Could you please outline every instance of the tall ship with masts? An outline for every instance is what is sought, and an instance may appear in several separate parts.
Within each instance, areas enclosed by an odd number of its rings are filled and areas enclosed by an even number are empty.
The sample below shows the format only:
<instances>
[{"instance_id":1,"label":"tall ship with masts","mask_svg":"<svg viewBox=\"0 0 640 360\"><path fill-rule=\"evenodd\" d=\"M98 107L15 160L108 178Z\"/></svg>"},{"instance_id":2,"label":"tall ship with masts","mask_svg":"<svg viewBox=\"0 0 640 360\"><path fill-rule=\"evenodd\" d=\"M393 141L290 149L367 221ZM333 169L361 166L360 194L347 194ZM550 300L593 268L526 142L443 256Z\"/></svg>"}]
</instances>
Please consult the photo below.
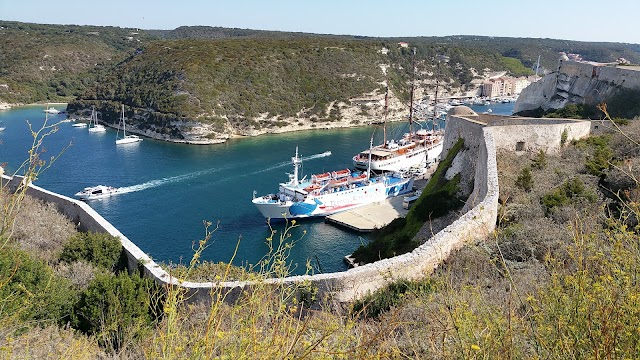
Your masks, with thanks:
<instances>
[{"instance_id":1,"label":"tall ship with masts","mask_svg":"<svg viewBox=\"0 0 640 360\"><path fill-rule=\"evenodd\" d=\"M378 173L388 171L399 171L411 168L436 159L442 153L444 132L436 129L437 115L436 117L438 82L436 86L434 112L432 129L428 130L422 128L414 131L414 108L415 66L415 47L412 59L413 77L411 83L409 119L409 132L404 134L401 138L387 140L387 128L386 130L388 107L388 87L385 96L384 117L383 128L383 140L381 144L366 149L353 157L354 167L361 170L369 169Z\"/></svg>"}]
</instances>

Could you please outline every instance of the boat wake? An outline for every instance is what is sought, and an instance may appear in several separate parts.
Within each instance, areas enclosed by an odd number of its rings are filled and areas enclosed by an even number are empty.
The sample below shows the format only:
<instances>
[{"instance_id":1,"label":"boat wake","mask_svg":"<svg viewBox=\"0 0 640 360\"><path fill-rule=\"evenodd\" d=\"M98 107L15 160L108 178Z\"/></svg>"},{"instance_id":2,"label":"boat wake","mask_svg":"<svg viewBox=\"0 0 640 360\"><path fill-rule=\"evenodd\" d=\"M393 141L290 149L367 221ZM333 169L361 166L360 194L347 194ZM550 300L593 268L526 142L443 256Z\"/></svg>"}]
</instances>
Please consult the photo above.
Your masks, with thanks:
<instances>
[{"instance_id":1,"label":"boat wake","mask_svg":"<svg viewBox=\"0 0 640 360\"><path fill-rule=\"evenodd\" d=\"M130 193L144 190L157 187L163 185L170 183L173 183L197 177L213 172L221 170L220 168L210 168L212 169L203 170L181 175L160 179L153 180L143 183L119 188L119 193Z\"/></svg>"},{"instance_id":2,"label":"boat wake","mask_svg":"<svg viewBox=\"0 0 640 360\"><path fill-rule=\"evenodd\" d=\"M249 174L247 175L253 175L273 170L279 168L287 166L289 166L291 163L290 159L289 161L285 161L263 169L257 171ZM303 162L306 161L320 158L327 157L332 155L331 151L328 151L321 153L303 157L300 158Z\"/></svg>"}]
</instances>

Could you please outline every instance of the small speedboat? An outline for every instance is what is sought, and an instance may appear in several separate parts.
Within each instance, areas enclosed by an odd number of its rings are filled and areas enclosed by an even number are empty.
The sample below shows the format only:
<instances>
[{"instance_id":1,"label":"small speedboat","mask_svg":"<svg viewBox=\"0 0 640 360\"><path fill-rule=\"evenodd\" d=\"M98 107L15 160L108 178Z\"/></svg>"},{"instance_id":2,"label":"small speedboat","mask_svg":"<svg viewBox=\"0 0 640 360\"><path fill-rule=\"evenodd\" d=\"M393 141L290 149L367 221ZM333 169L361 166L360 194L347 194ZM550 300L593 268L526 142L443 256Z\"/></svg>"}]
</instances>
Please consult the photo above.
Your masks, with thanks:
<instances>
[{"instance_id":1,"label":"small speedboat","mask_svg":"<svg viewBox=\"0 0 640 360\"><path fill-rule=\"evenodd\" d=\"M61 112L53 107L50 108L46 108L44 111L45 113L52 114L58 114Z\"/></svg>"},{"instance_id":2,"label":"small speedboat","mask_svg":"<svg viewBox=\"0 0 640 360\"><path fill-rule=\"evenodd\" d=\"M72 123L72 127L83 128L87 127L87 123L81 122L77 122L73 124Z\"/></svg>"},{"instance_id":3,"label":"small speedboat","mask_svg":"<svg viewBox=\"0 0 640 360\"><path fill-rule=\"evenodd\" d=\"M119 189L114 187L101 185L96 185L98 186L87 187L82 190L74 195L78 197L83 200L89 200L107 197L118 194L120 191Z\"/></svg>"}]
</instances>

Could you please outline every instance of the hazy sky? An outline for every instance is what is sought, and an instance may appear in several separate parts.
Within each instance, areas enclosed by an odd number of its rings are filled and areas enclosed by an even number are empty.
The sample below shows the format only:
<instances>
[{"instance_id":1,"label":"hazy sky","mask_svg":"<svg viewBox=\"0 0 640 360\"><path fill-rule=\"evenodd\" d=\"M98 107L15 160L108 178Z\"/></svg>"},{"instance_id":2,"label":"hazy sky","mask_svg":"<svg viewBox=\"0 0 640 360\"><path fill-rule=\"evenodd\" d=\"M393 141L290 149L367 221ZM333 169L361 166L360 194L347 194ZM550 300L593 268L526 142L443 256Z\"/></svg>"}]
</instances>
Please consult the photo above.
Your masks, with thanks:
<instances>
[{"instance_id":1,"label":"hazy sky","mask_svg":"<svg viewBox=\"0 0 640 360\"><path fill-rule=\"evenodd\" d=\"M101 0L0 0L0 19L39 23L114 26L148 29L171 29L185 25L202 25L253 29L335 34L361 35L383 37L465 35L548 38L572 40L640 43L640 0L597 1L593 0L435 0L314 0L224 0Z\"/></svg>"}]
</instances>

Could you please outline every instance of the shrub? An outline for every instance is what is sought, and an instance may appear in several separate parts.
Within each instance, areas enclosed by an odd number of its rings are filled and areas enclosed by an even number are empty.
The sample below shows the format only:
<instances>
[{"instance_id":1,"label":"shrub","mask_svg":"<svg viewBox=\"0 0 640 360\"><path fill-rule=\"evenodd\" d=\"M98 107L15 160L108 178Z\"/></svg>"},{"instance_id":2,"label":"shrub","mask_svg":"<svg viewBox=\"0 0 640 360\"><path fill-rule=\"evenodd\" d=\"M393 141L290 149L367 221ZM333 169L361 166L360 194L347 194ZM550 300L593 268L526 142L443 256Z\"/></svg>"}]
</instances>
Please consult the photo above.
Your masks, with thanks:
<instances>
[{"instance_id":1,"label":"shrub","mask_svg":"<svg viewBox=\"0 0 640 360\"><path fill-rule=\"evenodd\" d=\"M52 321L58 324L64 324L69 320L72 307L76 300L76 294L67 280L55 276L52 269L43 262L32 258L23 251L5 248L0 253L0 318L12 317L16 320L26 321L39 320Z\"/></svg>"},{"instance_id":2,"label":"shrub","mask_svg":"<svg viewBox=\"0 0 640 360\"><path fill-rule=\"evenodd\" d=\"M99 233L88 232L84 233L79 233L71 238L64 248L60 256L60 260L69 263L82 260L86 261L98 267L101 267L110 271L114 271L122 267L120 263L122 252L122 246L118 239L106 233Z\"/></svg>"},{"instance_id":3,"label":"shrub","mask_svg":"<svg viewBox=\"0 0 640 360\"><path fill-rule=\"evenodd\" d=\"M138 276L129 276L126 272L122 272L118 275L107 273L97 274L88 287L81 295L76 307L75 327L88 334L96 335L100 344L111 349L120 349L127 341L139 339L149 328L152 323L151 308L151 280L145 279Z\"/></svg>"},{"instance_id":4,"label":"shrub","mask_svg":"<svg viewBox=\"0 0 640 360\"><path fill-rule=\"evenodd\" d=\"M533 180L530 169L529 167L524 167L521 172L517 178L515 184L518 187L528 192L532 190L533 188Z\"/></svg>"},{"instance_id":5,"label":"shrub","mask_svg":"<svg viewBox=\"0 0 640 360\"><path fill-rule=\"evenodd\" d=\"M536 155L532 161L532 163L531 167L535 169L542 170L547 167L546 153L542 150L540 150Z\"/></svg>"},{"instance_id":6,"label":"shrub","mask_svg":"<svg viewBox=\"0 0 640 360\"><path fill-rule=\"evenodd\" d=\"M593 156L587 158L585 162L585 167L589 173L595 176L603 176L605 171L610 167L610 163L613 158L613 151L607 146L596 146Z\"/></svg>"},{"instance_id":7,"label":"shrub","mask_svg":"<svg viewBox=\"0 0 640 360\"><path fill-rule=\"evenodd\" d=\"M363 299L355 302L352 307L351 312L355 314L368 318L376 318L393 307L402 303L408 295L425 295L430 293L435 289L434 282L430 279L419 281L399 280L367 296Z\"/></svg>"},{"instance_id":8,"label":"shrub","mask_svg":"<svg viewBox=\"0 0 640 360\"><path fill-rule=\"evenodd\" d=\"M578 177L568 180L559 187L542 197L541 202L544 207L547 214L555 207L567 205L571 203L579 198L583 198L590 202L596 201L596 195L585 189L584 184Z\"/></svg>"},{"instance_id":9,"label":"shrub","mask_svg":"<svg viewBox=\"0 0 640 360\"><path fill-rule=\"evenodd\" d=\"M561 142L560 140L561 146L564 146L568 138L568 133L567 129L564 129L561 135Z\"/></svg>"}]
</instances>

